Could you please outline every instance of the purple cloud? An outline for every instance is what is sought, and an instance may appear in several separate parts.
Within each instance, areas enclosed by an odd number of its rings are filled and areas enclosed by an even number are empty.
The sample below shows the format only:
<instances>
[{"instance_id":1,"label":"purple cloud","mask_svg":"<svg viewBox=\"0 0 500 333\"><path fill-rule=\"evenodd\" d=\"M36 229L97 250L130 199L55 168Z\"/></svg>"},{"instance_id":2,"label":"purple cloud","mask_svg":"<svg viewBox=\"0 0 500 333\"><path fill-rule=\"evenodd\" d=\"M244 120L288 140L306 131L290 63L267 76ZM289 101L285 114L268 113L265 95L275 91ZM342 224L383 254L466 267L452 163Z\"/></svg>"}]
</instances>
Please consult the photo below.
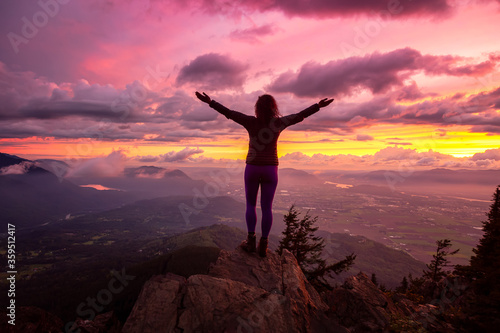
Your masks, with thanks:
<instances>
[{"instance_id":1,"label":"purple cloud","mask_svg":"<svg viewBox=\"0 0 500 333\"><path fill-rule=\"evenodd\" d=\"M248 66L238 61L234 60L228 56L215 53L208 53L200 56L196 58L187 65L182 67L177 78L177 84L182 85L188 83L198 85L202 88L211 89L221 89L239 87L243 84L246 78L246 71Z\"/></svg>"},{"instance_id":2,"label":"purple cloud","mask_svg":"<svg viewBox=\"0 0 500 333\"><path fill-rule=\"evenodd\" d=\"M447 0L421 0L417 1L405 0L360 0L356 1L344 0L266 0L244 1L234 2L229 5L227 1L221 0L204 0L201 5L207 10L212 13L221 13L238 16L243 15L245 9L257 10L263 12L273 10L282 11L285 15L292 16L324 18L363 15L372 16L379 15L388 18L412 17L410 16L440 17L449 15L452 8Z\"/></svg>"},{"instance_id":3,"label":"purple cloud","mask_svg":"<svg viewBox=\"0 0 500 333\"><path fill-rule=\"evenodd\" d=\"M287 72L282 74L268 86L269 90L275 92L290 92L298 96L309 97L352 95L357 89L362 88L370 90L374 94L382 94L394 87L403 87L406 79L419 71L423 71L428 75L479 76L484 75L494 70L496 61L491 59L479 64L455 66L464 58L452 56L443 56L423 55L415 49L405 48L385 53L376 52L362 57L357 56L331 61L325 64L320 64L316 62L309 62L305 64L296 72ZM418 97L420 93L411 86L407 89L399 99L410 99Z\"/></svg>"},{"instance_id":4,"label":"purple cloud","mask_svg":"<svg viewBox=\"0 0 500 333\"><path fill-rule=\"evenodd\" d=\"M383 14L390 14L391 17L406 16L438 16L447 15L451 8L446 0L431 0L409 1L385 0L362 0L358 1L340 0L313 0L309 1L293 0L276 0L271 2L270 7L280 9L286 14L293 16L333 17L340 16L364 14L370 15ZM264 6L268 1L256 1Z\"/></svg>"}]
</instances>

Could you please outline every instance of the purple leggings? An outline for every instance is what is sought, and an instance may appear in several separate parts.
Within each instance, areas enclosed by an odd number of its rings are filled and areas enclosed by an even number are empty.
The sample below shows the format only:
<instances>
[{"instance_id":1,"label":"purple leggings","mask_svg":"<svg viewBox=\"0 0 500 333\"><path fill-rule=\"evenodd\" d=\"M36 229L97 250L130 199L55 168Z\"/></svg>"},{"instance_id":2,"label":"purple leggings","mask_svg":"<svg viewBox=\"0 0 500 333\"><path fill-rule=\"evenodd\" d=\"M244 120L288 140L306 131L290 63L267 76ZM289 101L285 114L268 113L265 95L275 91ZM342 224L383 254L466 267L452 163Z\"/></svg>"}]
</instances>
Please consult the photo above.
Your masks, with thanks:
<instances>
[{"instance_id":1,"label":"purple leggings","mask_svg":"<svg viewBox=\"0 0 500 333\"><path fill-rule=\"evenodd\" d=\"M272 211L272 204L278 182L278 166L270 165L257 165L247 164L245 170L244 176L246 197L246 220L248 232L255 232L257 220L256 207L259 184L261 187L261 199L262 221L261 225L262 233L262 237L268 237L270 232L273 220Z\"/></svg>"}]
</instances>

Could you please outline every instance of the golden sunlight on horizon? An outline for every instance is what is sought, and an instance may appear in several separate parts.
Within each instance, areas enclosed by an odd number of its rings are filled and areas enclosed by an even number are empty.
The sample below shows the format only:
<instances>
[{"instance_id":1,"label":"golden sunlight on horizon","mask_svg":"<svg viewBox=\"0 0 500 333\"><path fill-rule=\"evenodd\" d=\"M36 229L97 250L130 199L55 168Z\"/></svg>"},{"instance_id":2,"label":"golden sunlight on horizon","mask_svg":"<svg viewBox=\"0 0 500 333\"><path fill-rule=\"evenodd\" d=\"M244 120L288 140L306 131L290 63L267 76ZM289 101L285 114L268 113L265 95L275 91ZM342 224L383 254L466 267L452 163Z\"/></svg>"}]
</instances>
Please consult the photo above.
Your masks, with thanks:
<instances>
[{"instance_id":1,"label":"golden sunlight on horizon","mask_svg":"<svg viewBox=\"0 0 500 333\"><path fill-rule=\"evenodd\" d=\"M453 126L448 130L444 128L439 129L430 125L416 125L403 127L390 124L385 124L364 129L358 132L343 136L314 132L285 131L280 137L278 152L280 158L288 154L299 152L308 156L319 154L330 156L339 155L351 155L358 156L373 155L386 147L397 147L414 150L420 153L429 151L453 156L457 158L468 157L489 149L498 149L500 140L500 135L488 135L484 133L474 133L468 132L461 126ZM181 143L159 142L139 140L129 141L66 140L50 138L1 139L0 144L4 145L2 152L22 157L29 156L30 159L49 158L71 161L105 156L114 151L120 150L129 158L150 156L155 157L171 152L178 152L186 148L199 149L203 151L192 157L202 157L215 160L223 159L244 160L247 152L248 143L245 135L241 139L211 140L212 139L192 140Z\"/></svg>"}]
</instances>

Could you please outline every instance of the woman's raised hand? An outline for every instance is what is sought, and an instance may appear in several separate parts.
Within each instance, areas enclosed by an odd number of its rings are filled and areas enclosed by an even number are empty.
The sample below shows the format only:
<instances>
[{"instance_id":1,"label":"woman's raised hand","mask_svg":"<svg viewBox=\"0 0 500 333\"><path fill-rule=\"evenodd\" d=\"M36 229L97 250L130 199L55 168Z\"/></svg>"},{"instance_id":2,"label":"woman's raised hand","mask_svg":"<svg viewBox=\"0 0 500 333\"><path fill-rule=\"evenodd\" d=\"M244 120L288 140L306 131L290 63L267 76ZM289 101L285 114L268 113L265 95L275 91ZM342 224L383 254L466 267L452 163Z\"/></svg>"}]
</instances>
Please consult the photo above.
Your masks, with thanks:
<instances>
[{"instance_id":1,"label":"woman's raised hand","mask_svg":"<svg viewBox=\"0 0 500 333\"><path fill-rule=\"evenodd\" d=\"M328 106L334 99L331 99L325 98L319 101L321 102L318 102L318 105L320 108Z\"/></svg>"},{"instance_id":2,"label":"woman's raised hand","mask_svg":"<svg viewBox=\"0 0 500 333\"><path fill-rule=\"evenodd\" d=\"M205 93L201 94L197 91L196 90L196 95L198 98L199 99L204 102L208 104L209 103L211 102L211 98Z\"/></svg>"}]
</instances>

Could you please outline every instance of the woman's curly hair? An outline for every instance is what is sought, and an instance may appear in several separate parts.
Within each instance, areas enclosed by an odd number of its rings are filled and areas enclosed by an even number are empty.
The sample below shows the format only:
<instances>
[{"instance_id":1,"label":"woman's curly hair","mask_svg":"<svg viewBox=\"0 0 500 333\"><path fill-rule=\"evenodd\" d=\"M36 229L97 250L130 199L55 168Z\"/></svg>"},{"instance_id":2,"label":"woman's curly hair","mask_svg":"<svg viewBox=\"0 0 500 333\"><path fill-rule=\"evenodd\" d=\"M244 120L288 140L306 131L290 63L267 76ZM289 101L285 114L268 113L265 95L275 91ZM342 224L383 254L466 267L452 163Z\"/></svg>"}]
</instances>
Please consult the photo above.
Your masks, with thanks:
<instances>
[{"instance_id":1,"label":"woman's curly hair","mask_svg":"<svg viewBox=\"0 0 500 333\"><path fill-rule=\"evenodd\" d=\"M274 97L268 94L265 94L258 97L255 106L255 115L258 119L269 120L280 117L278 106Z\"/></svg>"}]
</instances>

